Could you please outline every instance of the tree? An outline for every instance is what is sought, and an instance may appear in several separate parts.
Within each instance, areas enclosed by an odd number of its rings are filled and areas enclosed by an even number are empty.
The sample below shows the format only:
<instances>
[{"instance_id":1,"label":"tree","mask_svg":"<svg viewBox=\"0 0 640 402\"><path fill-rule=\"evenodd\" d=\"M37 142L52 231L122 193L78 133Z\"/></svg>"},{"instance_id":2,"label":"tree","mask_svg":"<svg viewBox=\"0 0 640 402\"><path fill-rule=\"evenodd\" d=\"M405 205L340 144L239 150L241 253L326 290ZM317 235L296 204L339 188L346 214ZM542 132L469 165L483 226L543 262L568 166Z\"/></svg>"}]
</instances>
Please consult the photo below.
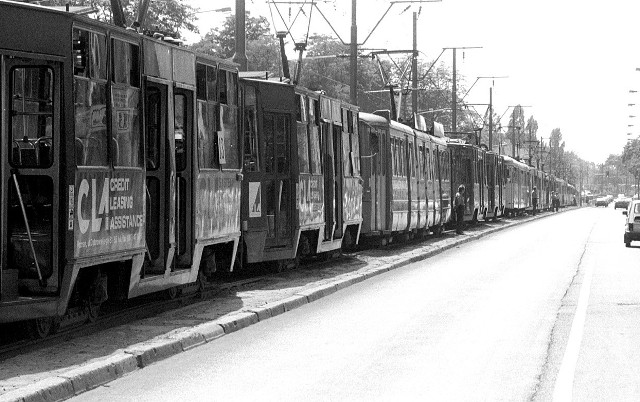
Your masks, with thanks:
<instances>
[{"instance_id":1,"label":"tree","mask_svg":"<svg viewBox=\"0 0 640 402\"><path fill-rule=\"evenodd\" d=\"M636 193L640 192L638 190L640 182L640 140L636 139L628 141L623 150L622 157L622 161L629 172L633 175L635 179L636 189Z\"/></svg>"},{"instance_id":2,"label":"tree","mask_svg":"<svg viewBox=\"0 0 640 402\"><path fill-rule=\"evenodd\" d=\"M550 170L553 175L559 176L562 170L564 161L564 150L565 144L562 140L562 134L560 128L554 128L551 133L549 142L550 150L549 156L550 160Z\"/></svg>"},{"instance_id":3,"label":"tree","mask_svg":"<svg viewBox=\"0 0 640 402\"><path fill-rule=\"evenodd\" d=\"M202 52L214 55L221 58L231 58L235 52L235 15L231 14L225 19L220 28L217 27L212 29L206 34L202 40L192 45L192 49ZM257 17L251 17L249 12L246 12L245 27L247 46L248 48L250 42L261 40L265 43L269 41L265 40L270 31L270 25L266 17L261 16Z\"/></svg>"},{"instance_id":4,"label":"tree","mask_svg":"<svg viewBox=\"0 0 640 402\"><path fill-rule=\"evenodd\" d=\"M507 127L507 133L506 137L511 145L512 150L515 150L513 157L520 157L520 149L524 144L524 137L525 121L524 110L521 105L516 105L513 110L510 117L509 124Z\"/></svg>"},{"instance_id":5,"label":"tree","mask_svg":"<svg viewBox=\"0 0 640 402\"><path fill-rule=\"evenodd\" d=\"M532 165L534 158L534 154L537 149L538 144L537 133L538 127L538 123L536 119L531 115L527 121L527 122L523 133L525 137L524 143L527 145L529 164Z\"/></svg>"},{"instance_id":6,"label":"tree","mask_svg":"<svg viewBox=\"0 0 640 402\"><path fill-rule=\"evenodd\" d=\"M185 0L164 0L162 1L151 1L146 16L142 29L147 31L164 33L179 38L181 37L181 32L187 30L187 31L198 32L198 28L194 23L197 18L196 13L196 9L185 3ZM97 10L95 15L96 19L106 22L111 22L112 18L111 5L110 0L50 0L43 2L44 5L61 6L68 3L73 6L89 6ZM127 26L130 26L136 20L139 2L134 0L121 0Z\"/></svg>"}]
</instances>

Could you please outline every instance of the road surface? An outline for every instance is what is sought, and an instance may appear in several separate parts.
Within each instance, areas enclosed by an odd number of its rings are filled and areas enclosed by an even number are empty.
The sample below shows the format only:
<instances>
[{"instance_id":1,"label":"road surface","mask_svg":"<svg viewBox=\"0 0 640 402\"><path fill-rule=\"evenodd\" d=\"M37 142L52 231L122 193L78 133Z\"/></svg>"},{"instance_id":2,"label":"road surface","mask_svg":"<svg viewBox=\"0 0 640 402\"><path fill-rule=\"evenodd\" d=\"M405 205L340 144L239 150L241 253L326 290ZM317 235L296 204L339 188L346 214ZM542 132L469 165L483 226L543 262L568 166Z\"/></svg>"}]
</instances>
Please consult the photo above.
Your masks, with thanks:
<instances>
[{"instance_id":1,"label":"road surface","mask_svg":"<svg viewBox=\"0 0 640 402\"><path fill-rule=\"evenodd\" d=\"M620 210L589 207L533 221L460 246L429 259L372 278L310 304L252 326L153 365L79 396L76 400L91 401L120 400L152 401L173 400L276 400L280 401L351 400L560 400L640 400L640 307L640 247L625 248L622 239L624 220Z\"/></svg>"}]
</instances>

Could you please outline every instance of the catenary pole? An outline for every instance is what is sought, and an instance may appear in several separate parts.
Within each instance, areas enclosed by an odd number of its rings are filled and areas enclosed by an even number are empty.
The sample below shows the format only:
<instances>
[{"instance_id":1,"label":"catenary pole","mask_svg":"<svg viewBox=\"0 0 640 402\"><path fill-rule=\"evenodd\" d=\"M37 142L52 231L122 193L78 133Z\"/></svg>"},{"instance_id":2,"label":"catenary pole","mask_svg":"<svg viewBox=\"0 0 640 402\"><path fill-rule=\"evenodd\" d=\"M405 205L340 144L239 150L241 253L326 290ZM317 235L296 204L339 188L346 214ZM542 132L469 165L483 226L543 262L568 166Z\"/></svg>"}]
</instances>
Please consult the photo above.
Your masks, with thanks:
<instances>
[{"instance_id":1,"label":"catenary pole","mask_svg":"<svg viewBox=\"0 0 640 402\"><path fill-rule=\"evenodd\" d=\"M357 29L356 6L357 0L352 0L352 22L351 29L350 52L350 102L354 105L358 105L357 88L357 68L358 46Z\"/></svg>"},{"instance_id":2,"label":"catenary pole","mask_svg":"<svg viewBox=\"0 0 640 402\"><path fill-rule=\"evenodd\" d=\"M248 65L248 59L246 55L246 45L245 22L245 0L236 0L236 8L235 31L235 53L233 57L233 62L239 64L239 71L247 71Z\"/></svg>"},{"instance_id":3,"label":"catenary pole","mask_svg":"<svg viewBox=\"0 0 640 402\"><path fill-rule=\"evenodd\" d=\"M488 149L492 151L493 150L492 146L493 142L493 121L492 117L493 113L492 104L492 87L490 87L489 90L490 94L489 105L489 140Z\"/></svg>"},{"instance_id":4,"label":"catenary pole","mask_svg":"<svg viewBox=\"0 0 640 402\"><path fill-rule=\"evenodd\" d=\"M413 114L412 121L417 114L418 110L418 88L417 55L418 57L417 48L417 13L413 11L413 46L412 69L412 116Z\"/></svg>"},{"instance_id":5,"label":"catenary pole","mask_svg":"<svg viewBox=\"0 0 640 402\"><path fill-rule=\"evenodd\" d=\"M456 78L457 80L456 67L456 48L453 48L453 72L452 77L453 75L452 92L452 117L451 130L454 135L454 139L457 132L457 87Z\"/></svg>"}]
</instances>

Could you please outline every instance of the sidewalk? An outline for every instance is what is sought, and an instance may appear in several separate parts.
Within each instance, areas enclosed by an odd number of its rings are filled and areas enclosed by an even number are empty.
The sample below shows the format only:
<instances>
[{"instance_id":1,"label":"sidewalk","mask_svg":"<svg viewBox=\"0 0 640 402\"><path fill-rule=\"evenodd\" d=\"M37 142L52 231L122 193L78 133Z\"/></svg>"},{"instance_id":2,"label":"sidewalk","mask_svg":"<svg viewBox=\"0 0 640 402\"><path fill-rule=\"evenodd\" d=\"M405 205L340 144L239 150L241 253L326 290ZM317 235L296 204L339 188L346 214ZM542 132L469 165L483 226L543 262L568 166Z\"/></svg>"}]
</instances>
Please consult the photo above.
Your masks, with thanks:
<instances>
[{"instance_id":1,"label":"sidewalk","mask_svg":"<svg viewBox=\"0 0 640 402\"><path fill-rule=\"evenodd\" d=\"M55 346L5 360L0 363L0 401L53 401L69 398L176 354L194 348L230 333L311 302L371 277L429 257L464 243L522 223L552 215L551 213L542 213L532 217L523 217L480 224L467 230L464 235L446 234L440 238L427 240L410 246L374 249L347 256L339 261L331 261L321 268L305 268L265 277L216 297L129 324L115 327L99 333L67 341Z\"/></svg>"}]
</instances>

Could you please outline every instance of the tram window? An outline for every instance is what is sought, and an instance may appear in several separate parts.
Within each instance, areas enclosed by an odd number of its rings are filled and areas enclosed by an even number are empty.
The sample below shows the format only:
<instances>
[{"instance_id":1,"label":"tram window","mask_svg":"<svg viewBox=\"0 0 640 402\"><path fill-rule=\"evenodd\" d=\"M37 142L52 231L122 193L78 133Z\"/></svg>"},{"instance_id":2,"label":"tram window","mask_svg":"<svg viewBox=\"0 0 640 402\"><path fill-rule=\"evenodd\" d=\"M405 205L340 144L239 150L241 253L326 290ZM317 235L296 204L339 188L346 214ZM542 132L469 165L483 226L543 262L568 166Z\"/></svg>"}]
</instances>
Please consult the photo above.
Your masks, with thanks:
<instances>
[{"instance_id":1,"label":"tram window","mask_svg":"<svg viewBox=\"0 0 640 402\"><path fill-rule=\"evenodd\" d=\"M300 173L310 173L310 156L309 149L310 133L311 127L306 124L307 120L307 99L305 95L301 94L295 94L296 110L296 120L298 124L296 129L297 139L298 167Z\"/></svg>"},{"instance_id":2,"label":"tram window","mask_svg":"<svg viewBox=\"0 0 640 402\"><path fill-rule=\"evenodd\" d=\"M428 157L429 159L428 149L421 145L420 144L418 152L419 152L418 157L420 160L420 164L419 168L420 168L419 178L428 181L429 179L428 171L429 167L429 162Z\"/></svg>"},{"instance_id":3,"label":"tram window","mask_svg":"<svg viewBox=\"0 0 640 402\"><path fill-rule=\"evenodd\" d=\"M176 171L182 171L186 168L187 156L186 149L187 151L187 136L188 124L187 99L184 94L174 94L174 131L175 145L176 167Z\"/></svg>"},{"instance_id":4,"label":"tram window","mask_svg":"<svg viewBox=\"0 0 640 402\"><path fill-rule=\"evenodd\" d=\"M320 174L322 173L320 145L321 141L320 142L319 128L315 125L311 125L309 131L310 164L311 172L313 174Z\"/></svg>"},{"instance_id":5,"label":"tram window","mask_svg":"<svg viewBox=\"0 0 640 402\"><path fill-rule=\"evenodd\" d=\"M315 100L314 98L313 102L313 106L314 120L314 124L318 125L319 127L320 123L320 118L321 114L320 109L320 104L319 100Z\"/></svg>"},{"instance_id":6,"label":"tram window","mask_svg":"<svg viewBox=\"0 0 640 402\"><path fill-rule=\"evenodd\" d=\"M349 133L345 131L341 131L342 147L343 172L344 177L353 176L353 171L351 157L350 158L351 153L351 149L350 142ZM343 126L343 130L347 127Z\"/></svg>"},{"instance_id":7,"label":"tram window","mask_svg":"<svg viewBox=\"0 0 640 402\"><path fill-rule=\"evenodd\" d=\"M306 124L302 125L299 124L297 127L297 146L299 173L310 173L309 148L308 128Z\"/></svg>"},{"instance_id":8,"label":"tram window","mask_svg":"<svg viewBox=\"0 0 640 402\"><path fill-rule=\"evenodd\" d=\"M406 162L405 155L406 151L405 144L403 140L399 140L398 146L398 150L399 156L398 154L399 168L399 176L406 177Z\"/></svg>"},{"instance_id":9,"label":"tram window","mask_svg":"<svg viewBox=\"0 0 640 402\"><path fill-rule=\"evenodd\" d=\"M395 176L397 175L397 162L396 158L397 156L396 143L394 138L390 138L391 157L392 169L392 175Z\"/></svg>"},{"instance_id":10,"label":"tram window","mask_svg":"<svg viewBox=\"0 0 640 402\"><path fill-rule=\"evenodd\" d=\"M275 143L276 147L275 151L276 161L277 173L284 174L289 173L289 159L287 151L288 147L287 145L289 129L289 121L286 115L280 115L276 121Z\"/></svg>"},{"instance_id":11,"label":"tram window","mask_svg":"<svg viewBox=\"0 0 640 402\"><path fill-rule=\"evenodd\" d=\"M307 120L306 112L307 108L306 103L306 98L304 95L300 94L296 94L295 98L296 104L296 121L299 122L306 122Z\"/></svg>"},{"instance_id":12,"label":"tram window","mask_svg":"<svg viewBox=\"0 0 640 402\"><path fill-rule=\"evenodd\" d=\"M238 147L239 145L237 127L237 118L238 112L237 107L224 105L220 105L220 110L222 126L218 133L218 159L221 165L229 169L240 169L240 164L239 151Z\"/></svg>"},{"instance_id":13,"label":"tram window","mask_svg":"<svg viewBox=\"0 0 640 402\"><path fill-rule=\"evenodd\" d=\"M206 82L207 100L212 101L216 101L218 100L216 88L217 84L217 68L212 66L206 66Z\"/></svg>"},{"instance_id":14,"label":"tram window","mask_svg":"<svg viewBox=\"0 0 640 402\"><path fill-rule=\"evenodd\" d=\"M198 63L196 65L196 95L198 99L206 100L207 78L206 72L208 67L202 64Z\"/></svg>"},{"instance_id":15,"label":"tram window","mask_svg":"<svg viewBox=\"0 0 640 402\"><path fill-rule=\"evenodd\" d=\"M254 87L247 86L245 90L244 103L244 134L244 168L246 172L259 172L259 155L257 127L257 112L255 91Z\"/></svg>"},{"instance_id":16,"label":"tram window","mask_svg":"<svg viewBox=\"0 0 640 402\"><path fill-rule=\"evenodd\" d=\"M125 84L134 87L140 87L139 50L139 46L125 42L120 40L112 39L112 46L113 50L112 55L113 81L119 84Z\"/></svg>"},{"instance_id":17,"label":"tram window","mask_svg":"<svg viewBox=\"0 0 640 402\"><path fill-rule=\"evenodd\" d=\"M346 122L343 123L343 125L346 124L347 130L350 133L354 133L353 117L353 113L351 110L347 110L347 115Z\"/></svg>"},{"instance_id":18,"label":"tram window","mask_svg":"<svg viewBox=\"0 0 640 402\"><path fill-rule=\"evenodd\" d=\"M227 84L228 86L227 79L227 71L220 69L218 72L218 101L222 104L228 104L229 100L228 101Z\"/></svg>"},{"instance_id":19,"label":"tram window","mask_svg":"<svg viewBox=\"0 0 640 402\"><path fill-rule=\"evenodd\" d=\"M11 140L8 144L11 149L11 162L13 166L48 167L52 162L53 108L53 72L51 68L44 66L36 67L18 67L12 68L10 73L11 81L11 110L9 114L11 134Z\"/></svg>"},{"instance_id":20,"label":"tram window","mask_svg":"<svg viewBox=\"0 0 640 402\"><path fill-rule=\"evenodd\" d=\"M401 159L400 154L401 152L400 143L398 139L394 139L394 159L395 163L394 165L395 175L397 176L401 176Z\"/></svg>"},{"instance_id":21,"label":"tram window","mask_svg":"<svg viewBox=\"0 0 640 402\"><path fill-rule=\"evenodd\" d=\"M324 172L325 162L326 164L325 158L325 154L327 153L325 148L331 134L330 131L330 124L324 121L322 121L318 131L319 138L319 142L320 148L319 146L320 156L320 163L322 171Z\"/></svg>"},{"instance_id":22,"label":"tram window","mask_svg":"<svg viewBox=\"0 0 640 402\"><path fill-rule=\"evenodd\" d=\"M359 138L356 132L350 135L351 141L351 157L354 171L352 172L356 176L360 176L360 161Z\"/></svg>"},{"instance_id":23,"label":"tram window","mask_svg":"<svg viewBox=\"0 0 640 402\"><path fill-rule=\"evenodd\" d=\"M75 127L75 149L76 165L81 166L104 166L108 165L107 150L108 139L106 105L107 99L106 84L96 82L80 78L75 78L74 83Z\"/></svg>"},{"instance_id":24,"label":"tram window","mask_svg":"<svg viewBox=\"0 0 640 402\"><path fill-rule=\"evenodd\" d=\"M122 88L113 86L111 91L112 123L113 138L111 151L114 166L133 167L141 167L140 153L141 153L140 129L139 116L140 90L135 88L127 87Z\"/></svg>"},{"instance_id":25,"label":"tram window","mask_svg":"<svg viewBox=\"0 0 640 402\"><path fill-rule=\"evenodd\" d=\"M274 157L275 147L274 139L275 133L275 124L276 116L271 113L265 113L263 120L263 130L265 138L265 172L269 173L273 173L275 170L274 166L275 156Z\"/></svg>"},{"instance_id":26,"label":"tram window","mask_svg":"<svg viewBox=\"0 0 640 402\"><path fill-rule=\"evenodd\" d=\"M433 170L430 149L426 148L422 150L424 165L423 169L425 180L430 181L432 181L432 168Z\"/></svg>"},{"instance_id":27,"label":"tram window","mask_svg":"<svg viewBox=\"0 0 640 402\"><path fill-rule=\"evenodd\" d=\"M308 120L311 125L317 125L318 123L316 119L316 107L317 101L314 99L308 99L305 112L308 112Z\"/></svg>"},{"instance_id":28,"label":"tram window","mask_svg":"<svg viewBox=\"0 0 640 402\"><path fill-rule=\"evenodd\" d=\"M79 29L73 29L73 36L74 68L74 75L95 79L107 80L107 55L106 36L101 34Z\"/></svg>"},{"instance_id":29,"label":"tram window","mask_svg":"<svg viewBox=\"0 0 640 402\"><path fill-rule=\"evenodd\" d=\"M395 175L397 176L401 176L401 159L400 154L401 152L400 143L398 139L394 139L394 143L395 157L394 156L395 162Z\"/></svg>"},{"instance_id":30,"label":"tram window","mask_svg":"<svg viewBox=\"0 0 640 402\"><path fill-rule=\"evenodd\" d=\"M397 166L396 159L395 141L393 138L389 138L389 142L391 153L391 172L392 176L396 176L396 164Z\"/></svg>"},{"instance_id":31,"label":"tram window","mask_svg":"<svg viewBox=\"0 0 640 402\"><path fill-rule=\"evenodd\" d=\"M215 169L219 168L217 157L217 129L218 109L215 103L202 101L198 101L197 109L198 131L198 157L199 167L203 169Z\"/></svg>"},{"instance_id":32,"label":"tram window","mask_svg":"<svg viewBox=\"0 0 640 402\"><path fill-rule=\"evenodd\" d=\"M409 156L410 166L411 177L416 178L416 167L418 164L418 160L416 160L415 155L415 144L410 142L409 147L410 152Z\"/></svg>"}]
</instances>

